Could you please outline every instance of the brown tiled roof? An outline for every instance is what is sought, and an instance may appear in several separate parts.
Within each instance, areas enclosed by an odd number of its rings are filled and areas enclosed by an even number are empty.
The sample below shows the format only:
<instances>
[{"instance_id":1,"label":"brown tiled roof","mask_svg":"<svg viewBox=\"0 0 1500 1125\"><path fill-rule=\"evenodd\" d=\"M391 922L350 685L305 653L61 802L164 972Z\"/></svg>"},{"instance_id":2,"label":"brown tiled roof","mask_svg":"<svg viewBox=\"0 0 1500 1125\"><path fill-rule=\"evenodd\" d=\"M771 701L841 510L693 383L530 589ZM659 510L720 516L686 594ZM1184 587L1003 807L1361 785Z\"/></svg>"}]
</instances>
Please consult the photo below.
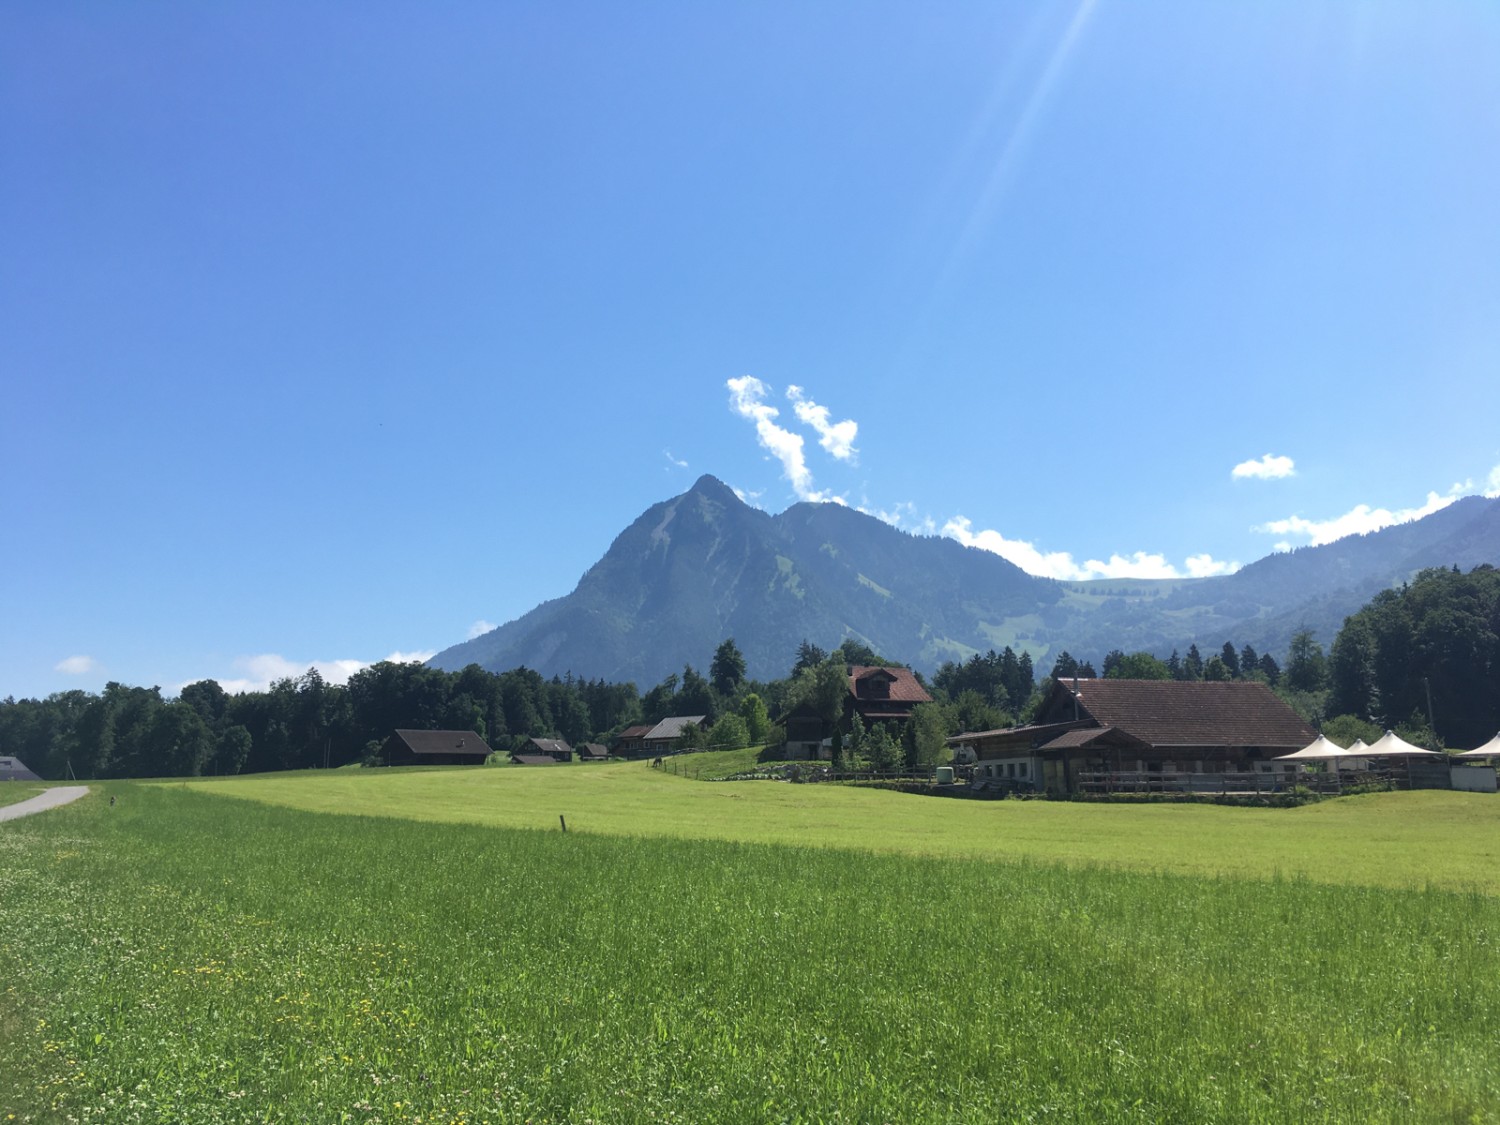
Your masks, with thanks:
<instances>
[{"instance_id":1,"label":"brown tiled roof","mask_svg":"<svg viewBox=\"0 0 1500 1125\"><path fill-rule=\"evenodd\" d=\"M910 669L902 667L851 666L849 670L849 693L863 701L869 697L859 696L857 682L877 674L883 674L882 678L890 679L889 695L880 698L896 702L922 703L931 701L931 697L917 680Z\"/></svg>"},{"instance_id":2,"label":"brown tiled roof","mask_svg":"<svg viewBox=\"0 0 1500 1125\"><path fill-rule=\"evenodd\" d=\"M584 743L579 749L579 753L581 757L607 757L608 753L607 749L604 745L597 743Z\"/></svg>"},{"instance_id":3,"label":"brown tiled roof","mask_svg":"<svg viewBox=\"0 0 1500 1125\"><path fill-rule=\"evenodd\" d=\"M573 752L572 747L565 741L556 739L536 738L531 738L526 745L535 747L541 752L549 754L565 754L571 756Z\"/></svg>"},{"instance_id":4,"label":"brown tiled roof","mask_svg":"<svg viewBox=\"0 0 1500 1125\"><path fill-rule=\"evenodd\" d=\"M1255 746L1299 748L1313 740L1318 733L1265 685L1253 681L1190 682L1098 679L1078 682L1077 702L1081 713L1103 725L1116 727L1155 746ZM1072 680L1058 681L1045 709L1054 719L1071 711Z\"/></svg>"},{"instance_id":5,"label":"brown tiled roof","mask_svg":"<svg viewBox=\"0 0 1500 1125\"><path fill-rule=\"evenodd\" d=\"M473 731L442 730L398 730L394 733L415 754L458 754L486 756L492 752L484 740Z\"/></svg>"},{"instance_id":6,"label":"brown tiled roof","mask_svg":"<svg viewBox=\"0 0 1500 1125\"><path fill-rule=\"evenodd\" d=\"M622 740L644 738L653 728L654 724L644 724L629 727L624 730L617 736L618 740Z\"/></svg>"}]
</instances>

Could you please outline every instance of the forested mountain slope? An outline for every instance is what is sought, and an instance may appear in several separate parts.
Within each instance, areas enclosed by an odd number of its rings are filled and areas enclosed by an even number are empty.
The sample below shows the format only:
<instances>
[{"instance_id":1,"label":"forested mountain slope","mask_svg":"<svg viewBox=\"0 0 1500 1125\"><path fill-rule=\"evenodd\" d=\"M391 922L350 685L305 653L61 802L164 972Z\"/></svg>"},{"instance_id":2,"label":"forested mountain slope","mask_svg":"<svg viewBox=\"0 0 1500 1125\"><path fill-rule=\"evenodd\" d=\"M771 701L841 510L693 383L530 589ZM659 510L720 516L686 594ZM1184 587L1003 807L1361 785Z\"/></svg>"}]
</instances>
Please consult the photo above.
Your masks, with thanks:
<instances>
[{"instance_id":1,"label":"forested mountain slope","mask_svg":"<svg viewBox=\"0 0 1500 1125\"><path fill-rule=\"evenodd\" d=\"M431 663L452 671L473 662L496 671L523 665L541 672L653 684L690 662L702 668L722 638L734 636L753 679L785 675L802 638L830 648L850 636L919 669L1005 645L1029 651L1042 669L1062 649L1093 660L1114 648L1168 653L1191 643L1218 648L1226 639L1279 655L1297 629L1310 628L1329 644L1341 623L1380 590L1403 581L1425 566L1500 563L1500 500L1468 497L1421 521L1323 546L1269 556L1231 576L1197 580L1061 582L1029 575L1001 557L942 538L910 535L862 513L834 504L797 504L775 517L746 505L724 483L705 475L686 493L651 507L622 532L570 595L544 603L516 620L438 654Z\"/></svg>"}]
</instances>

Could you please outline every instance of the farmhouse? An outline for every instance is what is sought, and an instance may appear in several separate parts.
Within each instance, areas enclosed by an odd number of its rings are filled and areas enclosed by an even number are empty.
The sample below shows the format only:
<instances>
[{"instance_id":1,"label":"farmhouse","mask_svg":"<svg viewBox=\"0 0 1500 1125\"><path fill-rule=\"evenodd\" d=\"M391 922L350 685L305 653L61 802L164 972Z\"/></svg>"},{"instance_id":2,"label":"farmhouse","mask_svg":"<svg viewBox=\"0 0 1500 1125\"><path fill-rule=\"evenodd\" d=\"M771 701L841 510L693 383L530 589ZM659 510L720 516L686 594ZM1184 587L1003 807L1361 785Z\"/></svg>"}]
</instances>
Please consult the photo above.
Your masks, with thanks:
<instances>
[{"instance_id":1,"label":"farmhouse","mask_svg":"<svg viewBox=\"0 0 1500 1125\"><path fill-rule=\"evenodd\" d=\"M513 760L519 760L520 756L538 757L545 756L556 762L569 762L573 760L574 750L565 740L530 737L520 751L512 755Z\"/></svg>"},{"instance_id":2,"label":"farmhouse","mask_svg":"<svg viewBox=\"0 0 1500 1125\"><path fill-rule=\"evenodd\" d=\"M578 748L578 759L583 762L598 762L607 761L610 751L601 743L585 743Z\"/></svg>"},{"instance_id":3,"label":"farmhouse","mask_svg":"<svg viewBox=\"0 0 1500 1125\"><path fill-rule=\"evenodd\" d=\"M0 756L0 781L37 781L42 779L23 764L20 759L13 756Z\"/></svg>"},{"instance_id":4,"label":"farmhouse","mask_svg":"<svg viewBox=\"0 0 1500 1125\"><path fill-rule=\"evenodd\" d=\"M633 726L623 731L615 740L614 754L624 757L652 757L671 752L678 737L690 726L700 731L707 726L707 716L699 715L668 717L657 723Z\"/></svg>"},{"instance_id":5,"label":"farmhouse","mask_svg":"<svg viewBox=\"0 0 1500 1125\"><path fill-rule=\"evenodd\" d=\"M1031 723L1026 726L960 734L949 739L958 760L975 762L975 781L1046 790L1051 795L1066 795L1108 784L1110 778L1132 775L1157 776L1165 788L1210 789L1220 784L1226 775L1295 772L1296 765L1271 760L1310 744L1317 732L1263 684L1249 681L1211 682L1075 679L1056 681Z\"/></svg>"},{"instance_id":6,"label":"farmhouse","mask_svg":"<svg viewBox=\"0 0 1500 1125\"><path fill-rule=\"evenodd\" d=\"M856 714L867 728L877 723L906 723L918 704L932 701L931 697L909 667L851 666L847 670L848 690L843 701L842 724L847 725ZM786 757L791 758L831 758L831 726L811 705L804 705L788 713L784 719L786 730Z\"/></svg>"},{"instance_id":7,"label":"farmhouse","mask_svg":"<svg viewBox=\"0 0 1500 1125\"><path fill-rule=\"evenodd\" d=\"M386 741L381 749L380 760L388 766L433 765L482 765L492 750L478 734L472 731L430 730L422 731L397 729Z\"/></svg>"},{"instance_id":8,"label":"farmhouse","mask_svg":"<svg viewBox=\"0 0 1500 1125\"><path fill-rule=\"evenodd\" d=\"M616 737L613 748L615 754L626 757L639 757L645 754L644 741L646 736L651 732L655 725L650 723L630 726L624 730Z\"/></svg>"}]
</instances>

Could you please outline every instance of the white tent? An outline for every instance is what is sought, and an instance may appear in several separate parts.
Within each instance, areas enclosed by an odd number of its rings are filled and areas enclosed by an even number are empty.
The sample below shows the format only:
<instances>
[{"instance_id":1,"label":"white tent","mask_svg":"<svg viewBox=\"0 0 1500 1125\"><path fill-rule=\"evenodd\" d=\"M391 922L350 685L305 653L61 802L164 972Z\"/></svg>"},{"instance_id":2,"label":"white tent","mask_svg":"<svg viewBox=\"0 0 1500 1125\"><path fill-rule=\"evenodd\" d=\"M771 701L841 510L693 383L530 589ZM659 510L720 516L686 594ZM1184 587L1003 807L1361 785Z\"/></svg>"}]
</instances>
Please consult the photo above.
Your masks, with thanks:
<instances>
[{"instance_id":1,"label":"white tent","mask_svg":"<svg viewBox=\"0 0 1500 1125\"><path fill-rule=\"evenodd\" d=\"M1370 747L1361 739L1356 739L1347 750L1356 760L1349 763L1352 768L1364 770L1369 768L1368 757Z\"/></svg>"},{"instance_id":2,"label":"white tent","mask_svg":"<svg viewBox=\"0 0 1500 1125\"><path fill-rule=\"evenodd\" d=\"M1320 734L1314 742L1294 752L1277 757L1276 761L1304 761L1333 760L1336 766L1338 760L1354 756L1350 751L1339 746Z\"/></svg>"},{"instance_id":3,"label":"white tent","mask_svg":"<svg viewBox=\"0 0 1500 1125\"><path fill-rule=\"evenodd\" d=\"M1414 757L1418 756L1435 757L1444 757L1441 753L1415 746L1395 735L1393 731L1387 730L1384 736L1368 748L1365 752L1369 757Z\"/></svg>"},{"instance_id":4,"label":"white tent","mask_svg":"<svg viewBox=\"0 0 1500 1125\"><path fill-rule=\"evenodd\" d=\"M1278 757L1273 760L1298 762L1315 761L1327 761L1331 763L1331 771L1336 775L1339 771L1339 762L1354 757L1351 753L1320 734L1314 742L1296 751Z\"/></svg>"},{"instance_id":5,"label":"white tent","mask_svg":"<svg viewBox=\"0 0 1500 1125\"><path fill-rule=\"evenodd\" d=\"M1458 754L1456 758L1469 759L1500 758L1500 732L1486 743L1475 749Z\"/></svg>"}]
</instances>

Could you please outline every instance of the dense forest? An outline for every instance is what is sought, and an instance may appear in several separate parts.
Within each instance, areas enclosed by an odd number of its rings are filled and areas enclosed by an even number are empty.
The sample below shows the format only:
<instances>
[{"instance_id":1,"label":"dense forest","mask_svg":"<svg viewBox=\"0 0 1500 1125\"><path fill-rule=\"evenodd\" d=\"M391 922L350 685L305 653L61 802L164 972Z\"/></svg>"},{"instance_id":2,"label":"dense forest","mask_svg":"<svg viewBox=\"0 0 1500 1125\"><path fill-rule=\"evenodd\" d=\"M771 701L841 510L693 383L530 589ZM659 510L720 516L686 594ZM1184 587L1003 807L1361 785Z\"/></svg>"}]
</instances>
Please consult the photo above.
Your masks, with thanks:
<instances>
[{"instance_id":1,"label":"dense forest","mask_svg":"<svg viewBox=\"0 0 1500 1125\"><path fill-rule=\"evenodd\" d=\"M744 657L731 638L718 645L705 675L689 664L641 694L636 685L543 676L524 667L496 674L473 665L453 673L418 664L379 663L356 672L345 685L330 685L316 670L271 684L268 690L229 695L212 679L187 685L173 699L152 688L109 683L101 694L72 690L36 700L0 700L0 753L16 755L44 778L152 777L336 767L369 760L394 728L475 730L497 751L515 750L531 736L605 742L628 726L676 715L706 715L711 725L702 743L724 749L780 741L774 720L806 702L834 716L841 706L846 665L892 663L854 640L828 651L805 640L797 647L787 677L763 682L746 679ZM851 755L866 747L868 760L884 766L930 765L947 735L1025 722L1055 677L1199 680L1259 679L1337 741L1375 738L1387 727L1425 745L1470 748L1500 730L1500 571L1485 564L1464 575L1456 568L1424 570L1402 587L1382 592L1345 622L1328 653L1309 630L1297 632L1283 661L1229 641L1206 658L1195 645L1167 657L1111 650L1096 664L1061 651L1039 686L1030 655L1007 648L941 665L927 684L933 699L902 732L844 731Z\"/></svg>"}]
</instances>

